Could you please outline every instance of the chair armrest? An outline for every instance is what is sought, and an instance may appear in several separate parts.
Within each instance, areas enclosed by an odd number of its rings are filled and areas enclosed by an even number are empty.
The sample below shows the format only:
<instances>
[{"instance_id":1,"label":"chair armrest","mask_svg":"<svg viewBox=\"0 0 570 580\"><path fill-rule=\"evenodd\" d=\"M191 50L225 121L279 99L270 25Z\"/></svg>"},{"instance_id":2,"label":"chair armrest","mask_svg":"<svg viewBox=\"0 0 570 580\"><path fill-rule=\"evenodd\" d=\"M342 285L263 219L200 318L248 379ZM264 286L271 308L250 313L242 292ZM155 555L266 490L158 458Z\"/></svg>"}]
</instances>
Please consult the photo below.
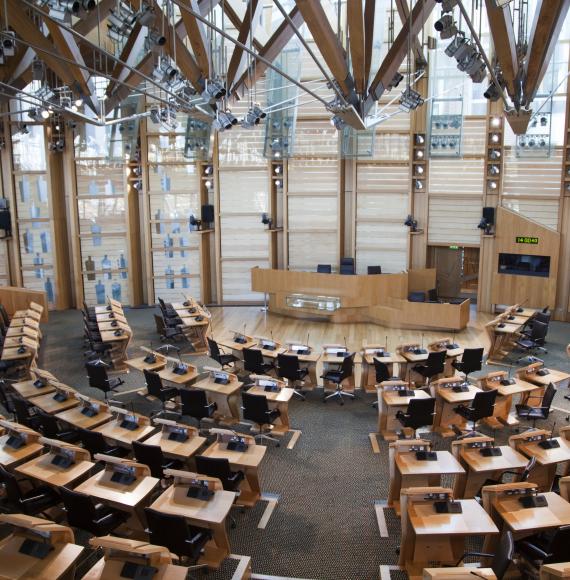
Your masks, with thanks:
<instances>
[{"instance_id":1,"label":"chair armrest","mask_svg":"<svg viewBox=\"0 0 570 580\"><path fill-rule=\"evenodd\" d=\"M454 567L458 567L463 560L467 557L473 556L482 557L487 557L491 558L495 556L495 554L479 552L473 552L464 552L460 559L457 561Z\"/></svg>"},{"instance_id":2,"label":"chair armrest","mask_svg":"<svg viewBox=\"0 0 570 580\"><path fill-rule=\"evenodd\" d=\"M519 545L520 547L524 547L525 551L530 552L532 557L536 560L545 560L553 555L544 551L537 546L529 542L523 541Z\"/></svg>"}]
</instances>

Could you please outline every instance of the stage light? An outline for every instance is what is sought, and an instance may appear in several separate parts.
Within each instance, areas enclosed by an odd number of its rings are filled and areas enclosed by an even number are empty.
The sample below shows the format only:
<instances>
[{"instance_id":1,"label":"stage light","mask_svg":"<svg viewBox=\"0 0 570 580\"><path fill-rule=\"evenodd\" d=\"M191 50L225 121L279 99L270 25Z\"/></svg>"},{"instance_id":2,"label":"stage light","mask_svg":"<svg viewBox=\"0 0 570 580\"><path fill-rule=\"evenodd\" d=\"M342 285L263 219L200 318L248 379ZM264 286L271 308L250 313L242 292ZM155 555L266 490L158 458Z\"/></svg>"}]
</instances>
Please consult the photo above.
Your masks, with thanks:
<instances>
[{"instance_id":1,"label":"stage light","mask_svg":"<svg viewBox=\"0 0 570 580\"><path fill-rule=\"evenodd\" d=\"M150 44L158 46L164 46L166 43L166 37L162 35L159 31L155 30L150 30L148 35L147 38Z\"/></svg>"},{"instance_id":2,"label":"stage light","mask_svg":"<svg viewBox=\"0 0 570 580\"><path fill-rule=\"evenodd\" d=\"M434 26L436 31L439 31L441 39L448 39L454 37L458 32L456 24L452 15L446 14L436 21Z\"/></svg>"},{"instance_id":3,"label":"stage light","mask_svg":"<svg viewBox=\"0 0 570 580\"><path fill-rule=\"evenodd\" d=\"M498 134L492 134L491 137L491 141L494 143L498 143L500 140L500 138Z\"/></svg>"},{"instance_id":4,"label":"stage light","mask_svg":"<svg viewBox=\"0 0 570 580\"><path fill-rule=\"evenodd\" d=\"M485 98L493 102L495 102L499 100L500 96L499 90L495 84L496 83L491 83L487 88L483 94Z\"/></svg>"},{"instance_id":5,"label":"stage light","mask_svg":"<svg viewBox=\"0 0 570 580\"><path fill-rule=\"evenodd\" d=\"M436 0L436 2L441 4L442 12L446 13L447 12L451 12L455 7L458 3L458 0Z\"/></svg>"},{"instance_id":6,"label":"stage light","mask_svg":"<svg viewBox=\"0 0 570 580\"><path fill-rule=\"evenodd\" d=\"M223 84L216 80L207 80L206 83L205 88L202 94L203 98L208 101L213 100L211 99L218 100L222 98L222 97L226 95L226 90L223 85Z\"/></svg>"},{"instance_id":7,"label":"stage light","mask_svg":"<svg viewBox=\"0 0 570 580\"><path fill-rule=\"evenodd\" d=\"M41 117L46 120L50 117L50 114L48 110L46 109L42 109L40 113Z\"/></svg>"},{"instance_id":8,"label":"stage light","mask_svg":"<svg viewBox=\"0 0 570 580\"><path fill-rule=\"evenodd\" d=\"M404 78L402 74L398 72L394 75L394 77L393 78L388 85L386 89L389 92L392 88L396 88Z\"/></svg>"},{"instance_id":9,"label":"stage light","mask_svg":"<svg viewBox=\"0 0 570 580\"><path fill-rule=\"evenodd\" d=\"M346 126L346 122L340 117L336 115L332 117L330 121L333 126L338 130L342 130Z\"/></svg>"},{"instance_id":10,"label":"stage light","mask_svg":"<svg viewBox=\"0 0 570 580\"><path fill-rule=\"evenodd\" d=\"M501 117L493 117L491 121L491 125L494 127L499 127L501 124Z\"/></svg>"}]
</instances>

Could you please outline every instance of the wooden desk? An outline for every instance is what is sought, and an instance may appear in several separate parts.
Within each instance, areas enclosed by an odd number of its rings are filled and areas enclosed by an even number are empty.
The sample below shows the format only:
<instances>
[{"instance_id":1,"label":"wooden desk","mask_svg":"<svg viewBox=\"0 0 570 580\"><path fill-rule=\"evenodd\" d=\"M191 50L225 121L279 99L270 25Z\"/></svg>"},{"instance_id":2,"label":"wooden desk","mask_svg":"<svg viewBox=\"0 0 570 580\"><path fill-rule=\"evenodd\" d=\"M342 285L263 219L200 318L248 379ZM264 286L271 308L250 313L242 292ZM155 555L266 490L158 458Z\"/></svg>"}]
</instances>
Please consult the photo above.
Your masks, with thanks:
<instances>
[{"instance_id":1,"label":"wooden desk","mask_svg":"<svg viewBox=\"0 0 570 580\"><path fill-rule=\"evenodd\" d=\"M289 403L294 394L294 390L292 388L284 387L278 392L266 392L263 387L254 386L246 391L250 394L266 396L270 409L277 408L280 412L280 416L276 419L271 434L282 435L290 430L290 422L288 409Z\"/></svg>"},{"instance_id":2,"label":"wooden desk","mask_svg":"<svg viewBox=\"0 0 570 580\"><path fill-rule=\"evenodd\" d=\"M353 360L356 365L356 353L351 353L346 346L338 344L324 344L322 353L320 359L322 363L322 374L324 375L330 370L339 370L345 359L352 355L354 356ZM342 387L344 391L353 393L355 389L355 374L356 366L354 366L352 375L346 378L342 383ZM335 391L337 388L336 384L323 379L324 395L329 391ZM346 353L346 357L341 353ZM340 353L340 357L336 355Z\"/></svg>"},{"instance_id":3,"label":"wooden desk","mask_svg":"<svg viewBox=\"0 0 570 580\"><path fill-rule=\"evenodd\" d=\"M22 381L13 383L12 382L11 386L15 392L23 398L28 399L55 392L55 388L48 383L41 387L36 387L34 384L37 379L30 379Z\"/></svg>"},{"instance_id":4,"label":"wooden desk","mask_svg":"<svg viewBox=\"0 0 570 580\"><path fill-rule=\"evenodd\" d=\"M455 342L452 337L447 336L428 343L428 352L437 352L446 351L446 356L444 366L444 370L443 377L451 377L455 375L455 369L452 364L458 357L463 355L465 349ZM447 348L455 345L455 348Z\"/></svg>"},{"instance_id":5,"label":"wooden desk","mask_svg":"<svg viewBox=\"0 0 570 580\"><path fill-rule=\"evenodd\" d=\"M300 367L308 369L308 374L305 380L304 390L311 390L318 385L317 373L317 364L320 358L320 353L316 352L313 348L308 345L304 345L302 341L290 341L286 341L286 348L283 354L297 356L299 361ZM310 350L308 354L298 354L299 347Z\"/></svg>"},{"instance_id":6,"label":"wooden desk","mask_svg":"<svg viewBox=\"0 0 570 580\"><path fill-rule=\"evenodd\" d=\"M219 345L227 349L231 350L231 353L238 359L235 363L236 367L238 366L243 369L243 356L242 351L246 348L251 348L255 346L257 342L253 337L243 334L241 335L245 337L246 342L242 344L235 342L234 338L225 338L217 342ZM234 335L238 335L242 333L234 332Z\"/></svg>"},{"instance_id":7,"label":"wooden desk","mask_svg":"<svg viewBox=\"0 0 570 580\"><path fill-rule=\"evenodd\" d=\"M439 487L442 475L456 475L465 473L464 469L451 453L447 451L436 451L437 461L417 460L415 451L396 452L395 459L396 471L390 482L388 505L393 505L398 515L400 507L400 493L402 489L420 487Z\"/></svg>"},{"instance_id":8,"label":"wooden desk","mask_svg":"<svg viewBox=\"0 0 570 580\"><path fill-rule=\"evenodd\" d=\"M56 466L51 463L56 454L49 452L19 466L15 469L18 473L46 484L55 487L69 486L86 476L95 465L93 462L85 459L79 459L72 465L68 468L64 469Z\"/></svg>"},{"instance_id":9,"label":"wooden desk","mask_svg":"<svg viewBox=\"0 0 570 580\"><path fill-rule=\"evenodd\" d=\"M453 442L460 445L459 459L466 472L455 477L454 498L472 498L476 496L484 483L488 480L498 481L504 471L522 471L528 462L527 458L507 445L497 446L503 455L487 457L482 455L479 448L469 448L469 439ZM492 443L492 438L483 437L471 439L470 441L484 439Z\"/></svg>"},{"instance_id":10,"label":"wooden desk","mask_svg":"<svg viewBox=\"0 0 570 580\"><path fill-rule=\"evenodd\" d=\"M159 446L166 457L188 463L189 459L207 442L206 438L199 436L197 429L186 425L179 424L173 421L168 421L160 419L155 420L157 425L161 426L161 430L145 440L145 444ZM169 439L170 434L177 429L184 429L188 434L188 439L185 441L178 441Z\"/></svg>"},{"instance_id":11,"label":"wooden desk","mask_svg":"<svg viewBox=\"0 0 570 580\"><path fill-rule=\"evenodd\" d=\"M216 442L200 454L203 456L222 459L228 459L232 468L244 471L245 477L241 484L240 489L241 493L235 502L238 504L253 507L261 497L261 488L259 480L259 467L267 449L265 446L255 444L254 437L246 437L249 446L246 452L232 451L227 449L227 444Z\"/></svg>"},{"instance_id":12,"label":"wooden desk","mask_svg":"<svg viewBox=\"0 0 570 580\"><path fill-rule=\"evenodd\" d=\"M557 389L561 389L568 388L570 384L570 374L565 372L549 368L540 362L537 362L516 370L517 376L521 379L542 388L542 393L548 384L553 383ZM543 376L537 373L544 369L549 373Z\"/></svg>"},{"instance_id":13,"label":"wooden desk","mask_svg":"<svg viewBox=\"0 0 570 580\"><path fill-rule=\"evenodd\" d=\"M126 556L124 558L118 559L115 558L106 560L102 557L82 578L82 580L109 580L122 578L121 573L124 566L127 562L142 563L135 558ZM189 572L189 568L182 566L171 564L161 564L156 566L157 572L152 576L152 580L186 580Z\"/></svg>"},{"instance_id":14,"label":"wooden desk","mask_svg":"<svg viewBox=\"0 0 570 580\"><path fill-rule=\"evenodd\" d=\"M405 359L405 363L399 364L400 372L400 378L403 380L407 380L410 375L410 367L416 364L426 361L429 355L427 349L423 349L427 352L420 354L415 354L413 350L418 350L422 348L420 343L411 343L409 344L404 344L396 346L396 353Z\"/></svg>"},{"instance_id":15,"label":"wooden desk","mask_svg":"<svg viewBox=\"0 0 570 580\"><path fill-rule=\"evenodd\" d=\"M145 359L148 353L143 356L138 357L125 360L125 364L129 367L142 372L145 370L152 371L158 371L164 369L167 363L166 358L158 353L153 352L156 358L156 362L152 363L145 362Z\"/></svg>"},{"instance_id":16,"label":"wooden desk","mask_svg":"<svg viewBox=\"0 0 570 580\"><path fill-rule=\"evenodd\" d=\"M465 551L465 540L467 536L498 534L498 529L490 517L475 499L459 499L463 513L437 513L434 507L435 499L425 499L429 493L445 493L451 495L451 489L436 487L406 489L402 491L402 536L399 563L408 573L410 578L421 578L423 568L435 564L455 564Z\"/></svg>"},{"instance_id":17,"label":"wooden desk","mask_svg":"<svg viewBox=\"0 0 570 580\"><path fill-rule=\"evenodd\" d=\"M470 566L468 567L429 568L424 568L423 573L423 580L473 580L478 577L487 580L497 580L496 576L491 568L474 568ZM478 575L476 576L470 571L473 570Z\"/></svg>"},{"instance_id":18,"label":"wooden desk","mask_svg":"<svg viewBox=\"0 0 570 580\"><path fill-rule=\"evenodd\" d=\"M111 421L97 427L92 430L102 434L107 439L114 443L118 444L124 447L131 448L133 441L143 441L156 431L156 427L152 426L148 423L148 418L135 414L139 420L139 424L138 428L132 431L120 426L123 417L119 415L118 419ZM133 415L133 413L128 414Z\"/></svg>"},{"instance_id":19,"label":"wooden desk","mask_svg":"<svg viewBox=\"0 0 570 580\"><path fill-rule=\"evenodd\" d=\"M108 406L102 402L93 400L93 403L100 405L100 409L98 413L92 417L87 416L82 413L83 409L83 405L77 406L65 411L55 414L56 418L74 427L90 430L101 425L113 420L113 414L108 410Z\"/></svg>"},{"instance_id":20,"label":"wooden desk","mask_svg":"<svg viewBox=\"0 0 570 580\"><path fill-rule=\"evenodd\" d=\"M123 465L131 465L136 467L139 474L133 484L127 485L110 481L113 474L112 467L107 466L102 470L75 488L76 491L84 493L100 500L104 503L130 513L131 517L128 524L132 529L145 529L144 507L148 507L150 496L159 482L158 478L151 477L149 468L124 459L119 461ZM100 459L96 454L95 459Z\"/></svg>"},{"instance_id":21,"label":"wooden desk","mask_svg":"<svg viewBox=\"0 0 570 580\"><path fill-rule=\"evenodd\" d=\"M178 386L190 386L196 379L199 373L196 367L188 363L184 363L187 367L187 371L183 374L178 374L174 372L174 367L176 363L172 363L161 370L158 373L162 380L172 383Z\"/></svg>"},{"instance_id":22,"label":"wooden desk","mask_svg":"<svg viewBox=\"0 0 570 580\"><path fill-rule=\"evenodd\" d=\"M235 493L223 490L220 481L212 478L208 478L187 472L180 472L168 469L165 474L185 474L189 479L195 477L220 483L210 501L205 501L187 497L188 484L181 481L181 477L176 477L174 484L167 489L152 503L151 508L164 513L184 517L189 523L212 531L213 539L206 545L204 553L197 562L213 568L219 568L223 560L231 553L229 539L227 534L225 520L235 500Z\"/></svg>"},{"instance_id":23,"label":"wooden desk","mask_svg":"<svg viewBox=\"0 0 570 580\"><path fill-rule=\"evenodd\" d=\"M0 465L11 471L18 465L40 454L43 449L43 445L38 442L41 435L30 430L33 435L30 436L30 441L18 449L13 449L5 444L9 438L9 434L2 435L0 438Z\"/></svg>"},{"instance_id":24,"label":"wooden desk","mask_svg":"<svg viewBox=\"0 0 570 580\"><path fill-rule=\"evenodd\" d=\"M451 388L444 385L457 383L461 383L462 379L457 377L436 380L431 384L435 386L436 409L436 415L434 421L434 429L444 437L448 437L456 435L451 426L456 425L461 429L465 428L467 423L466 419L454 412L455 407L469 403L473 400L475 395L482 390L472 385L468 385L468 391L464 392L456 392Z\"/></svg>"},{"instance_id":25,"label":"wooden desk","mask_svg":"<svg viewBox=\"0 0 570 580\"><path fill-rule=\"evenodd\" d=\"M192 345L194 349L194 354L201 354L206 353L208 348L207 337L207 333L211 322L209 317L202 311L195 314L190 314L187 309L180 311L176 311L182 322L182 330L187 339ZM197 317L201 317L200 321Z\"/></svg>"},{"instance_id":26,"label":"wooden desk","mask_svg":"<svg viewBox=\"0 0 570 580\"><path fill-rule=\"evenodd\" d=\"M399 391L395 389L399 386L408 388L408 384L403 381L387 381L382 383L377 387L378 403L378 431L384 439L390 441L398 438L398 433L404 429L401 424L396 418L396 413L401 410L405 411L409 403L413 399L423 399L430 398L430 395L421 389L414 390L415 396L403 396L399 395Z\"/></svg>"},{"instance_id":27,"label":"wooden desk","mask_svg":"<svg viewBox=\"0 0 570 580\"><path fill-rule=\"evenodd\" d=\"M490 347L487 362L501 364L501 362L511 351L514 347L520 331L523 325L521 324L510 324L505 321L508 315L503 314L486 324L485 329L490 341ZM499 326L501 324L504 326Z\"/></svg>"},{"instance_id":28,"label":"wooden desk","mask_svg":"<svg viewBox=\"0 0 570 580\"><path fill-rule=\"evenodd\" d=\"M550 564L545 564L541 566L540 573L540 580L555 580L561 578L570 578L570 562L564 562L566 563Z\"/></svg>"},{"instance_id":29,"label":"wooden desk","mask_svg":"<svg viewBox=\"0 0 570 580\"><path fill-rule=\"evenodd\" d=\"M377 382L376 381L376 373L374 363L374 358L387 365L390 376L397 376L394 372L394 364L400 367L406 363L406 359L395 352L389 352L385 346L377 345L364 345L361 351L361 358L362 362L361 371L361 389L368 393L372 393L376 391ZM377 352L383 352L385 356L378 356Z\"/></svg>"},{"instance_id":30,"label":"wooden desk","mask_svg":"<svg viewBox=\"0 0 570 580\"><path fill-rule=\"evenodd\" d=\"M570 461L570 441L559 437L554 438L561 446L553 449L542 449L538 442L528 442L517 445L517 450L528 457L536 457L537 464L530 474L528 481L536 483L539 487L540 491L549 491L552 487L558 464Z\"/></svg>"},{"instance_id":31,"label":"wooden desk","mask_svg":"<svg viewBox=\"0 0 570 580\"><path fill-rule=\"evenodd\" d=\"M66 410L70 409L79 405L78 399L73 396L73 392L69 390L69 397L64 401L59 402L54 399L54 393L34 397L32 401L33 405L50 414L56 414Z\"/></svg>"},{"instance_id":32,"label":"wooden desk","mask_svg":"<svg viewBox=\"0 0 570 580\"><path fill-rule=\"evenodd\" d=\"M209 402L217 404L217 409L214 416L221 421L228 424L234 424L239 422L240 418L240 403L239 394L243 383L239 381L237 375L231 373L227 373L229 381L227 384L216 383L213 377L213 372L210 371L206 378L194 383L193 387L205 391Z\"/></svg>"}]
</instances>

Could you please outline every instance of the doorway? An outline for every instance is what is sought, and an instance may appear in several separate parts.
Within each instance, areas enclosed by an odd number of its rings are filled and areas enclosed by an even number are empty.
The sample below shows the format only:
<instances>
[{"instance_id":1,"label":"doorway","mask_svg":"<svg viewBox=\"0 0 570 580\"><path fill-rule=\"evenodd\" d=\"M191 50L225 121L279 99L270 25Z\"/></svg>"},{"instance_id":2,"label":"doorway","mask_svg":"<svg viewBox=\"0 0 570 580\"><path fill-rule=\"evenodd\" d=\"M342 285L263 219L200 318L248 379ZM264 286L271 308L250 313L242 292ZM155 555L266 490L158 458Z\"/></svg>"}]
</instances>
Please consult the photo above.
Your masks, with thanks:
<instances>
[{"instance_id":1,"label":"doorway","mask_svg":"<svg viewBox=\"0 0 570 580\"><path fill-rule=\"evenodd\" d=\"M438 295L442 298L452 298L471 299L472 303L476 303L478 284L479 258L479 248L456 246L430 246L428 253L428 267L436 268L436 275Z\"/></svg>"}]
</instances>

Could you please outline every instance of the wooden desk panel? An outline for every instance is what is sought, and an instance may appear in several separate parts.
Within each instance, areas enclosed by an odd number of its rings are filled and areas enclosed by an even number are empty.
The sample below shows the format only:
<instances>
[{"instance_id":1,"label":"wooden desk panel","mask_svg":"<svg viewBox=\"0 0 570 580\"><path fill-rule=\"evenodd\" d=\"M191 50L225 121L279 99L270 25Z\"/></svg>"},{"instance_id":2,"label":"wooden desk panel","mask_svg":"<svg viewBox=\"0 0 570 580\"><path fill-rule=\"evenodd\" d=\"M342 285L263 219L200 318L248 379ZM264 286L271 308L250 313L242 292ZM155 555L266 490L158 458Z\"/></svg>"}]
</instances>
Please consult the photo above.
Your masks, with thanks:
<instances>
[{"instance_id":1,"label":"wooden desk panel","mask_svg":"<svg viewBox=\"0 0 570 580\"><path fill-rule=\"evenodd\" d=\"M16 471L25 476L55 487L69 486L86 475L96 464L85 460L76 462L68 468L63 469L52 464L51 462L54 456L52 453L48 453L16 467Z\"/></svg>"},{"instance_id":2,"label":"wooden desk panel","mask_svg":"<svg viewBox=\"0 0 570 580\"><path fill-rule=\"evenodd\" d=\"M43 445L37 442L29 443L16 450L6 445L9 435L4 435L0 437L0 464L9 470L20 464L41 453L44 449Z\"/></svg>"},{"instance_id":3,"label":"wooden desk panel","mask_svg":"<svg viewBox=\"0 0 570 580\"><path fill-rule=\"evenodd\" d=\"M121 427L120 426L118 421L112 421L99 426L93 430L101 433L106 438L120 445L130 448L133 441L143 441L156 431L156 427L149 425L140 425L137 429L132 431Z\"/></svg>"},{"instance_id":4,"label":"wooden desk panel","mask_svg":"<svg viewBox=\"0 0 570 580\"><path fill-rule=\"evenodd\" d=\"M113 415L108 411L100 410L98 414L92 417L88 417L81 412L83 408L82 406L77 406L73 408L56 414L56 418L75 427L90 430L103 424L113 420Z\"/></svg>"},{"instance_id":5,"label":"wooden desk panel","mask_svg":"<svg viewBox=\"0 0 570 580\"><path fill-rule=\"evenodd\" d=\"M145 444L159 446L166 457L186 462L206 443L207 439L200 436L189 437L189 439L183 442L170 440L167 433L160 431L144 441Z\"/></svg>"},{"instance_id":6,"label":"wooden desk panel","mask_svg":"<svg viewBox=\"0 0 570 580\"><path fill-rule=\"evenodd\" d=\"M121 578L121 572L126 562L131 562L140 564L142 560L135 558L129 558L127 554L124 559L110 559L106 560L102 558L82 577L82 580L109 580ZM152 576L152 580L186 580L189 570L187 567L171 564L163 564L155 567L158 571Z\"/></svg>"}]
</instances>

